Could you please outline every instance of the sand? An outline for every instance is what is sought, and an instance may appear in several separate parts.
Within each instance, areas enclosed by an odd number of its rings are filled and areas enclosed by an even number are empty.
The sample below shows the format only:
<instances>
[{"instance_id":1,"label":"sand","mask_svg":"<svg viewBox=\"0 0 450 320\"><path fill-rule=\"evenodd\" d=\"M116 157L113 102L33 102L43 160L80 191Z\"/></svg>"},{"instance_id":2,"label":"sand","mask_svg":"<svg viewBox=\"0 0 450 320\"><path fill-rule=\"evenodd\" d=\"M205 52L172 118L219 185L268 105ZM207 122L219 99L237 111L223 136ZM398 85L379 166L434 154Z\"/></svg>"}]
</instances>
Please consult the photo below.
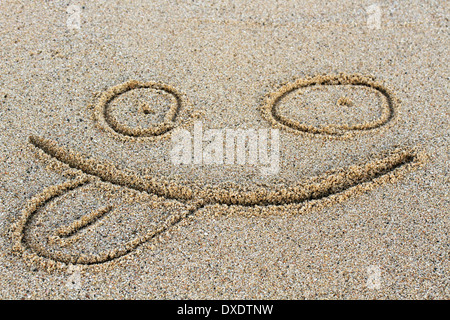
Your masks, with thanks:
<instances>
[{"instance_id":1,"label":"sand","mask_svg":"<svg viewBox=\"0 0 450 320\"><path fill-rule=\"evenodd\" d=\"M246 4L242 1L180 3L175 1L120 1L94 3L1 1L0 36L2 46L0 98L0 230L0 299L450 299L449 261L448 94L448 5L429 1L393 2L360 2L268 1ZM263 174L258 164L236 162L175 164L171 160L172 136L181 130L192 133L200 122L203 129L244 130L276 129L279 133L280 161L277 173Z\"/></svg>"}]
</instances>

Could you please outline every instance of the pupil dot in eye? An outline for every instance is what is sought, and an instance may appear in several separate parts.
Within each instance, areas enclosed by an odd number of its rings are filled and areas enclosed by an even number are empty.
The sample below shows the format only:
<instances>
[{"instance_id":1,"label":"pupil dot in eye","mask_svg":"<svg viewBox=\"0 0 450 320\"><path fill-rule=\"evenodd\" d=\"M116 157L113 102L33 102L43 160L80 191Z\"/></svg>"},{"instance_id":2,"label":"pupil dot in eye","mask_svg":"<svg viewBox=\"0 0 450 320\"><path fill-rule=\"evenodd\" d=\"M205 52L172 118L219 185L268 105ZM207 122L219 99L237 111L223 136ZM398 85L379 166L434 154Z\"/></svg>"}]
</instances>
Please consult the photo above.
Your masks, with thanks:
<instances>
[{"instance_id":1,"label":"pupil dot in eye","mask_svg":"<svg viewBox=\"0 0 450 320\"><path fill-rule=\"evenodd\" d=\"M348 97L344 96L342 96L338 99L337 103L338 105L343 106L351 106L353 105L353 101Z\"/></svg>"},{"instance_id":2,"label":"pupil dot in eye","mask_svg":"<svg viewBox=\"0 0 450 320\"><path fill-rule=\"evenodd\" d=\"M155 112L147 103L143 103L140 108L143 113L147 115L150 114L154 114Z\"/></svg>"}]
</instances>

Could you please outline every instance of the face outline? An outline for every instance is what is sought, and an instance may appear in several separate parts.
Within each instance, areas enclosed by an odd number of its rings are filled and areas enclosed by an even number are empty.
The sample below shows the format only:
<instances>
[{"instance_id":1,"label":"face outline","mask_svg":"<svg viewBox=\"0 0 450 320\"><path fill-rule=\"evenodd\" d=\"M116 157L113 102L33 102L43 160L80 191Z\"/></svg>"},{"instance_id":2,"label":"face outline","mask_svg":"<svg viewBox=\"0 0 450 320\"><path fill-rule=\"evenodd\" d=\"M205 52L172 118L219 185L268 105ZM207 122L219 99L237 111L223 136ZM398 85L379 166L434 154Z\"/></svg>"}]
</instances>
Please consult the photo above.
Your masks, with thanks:
<instances>
[{"instance_id":1,"label":"face outline","mask_svg":"<svg viewBox=\"0 0 450 320\"><path fill-rule=\"evenodd\" d=\"M242 209L270 215L270 210L264 209L292 210L305 212L342 201L362 191L369 190L383 183L397 179L406 173L422 164L425 156L415 148L401 148L364 164L327 172L318 177L314 177L299 185L287 186L273 190L266 189L244 192L238 189L223 190L212 187L200 191L169 181L158 181L145 179L119 169L112 164L103 163L58 146L51 140L39 137L30 137L30 143L42 153L76 171L75 178L59 185L50 187L31 199L15 226L14 240L14 249L29 260L38 260L50 268L66 264L82 264L86 265L99 264L116 259L129 253L145 242L164 232L186 217L193 214L205 206L236 206ZM108 184L158 197L158 201L177 201L185 205L185 209L173 215L153 232L127 242L123 246L93 255L67 255L50 254L44 250L34 250L28 246L24 237L29 219L40 209L55 199L89 184L108 189ZM308 138L317 137L328 139L348 139L357 134L363 134L383 129L396 121L398 102L390 90L370 78L359 75L346 75L319 76L299 80L284 85L278 90L267 95L260 113L271 125ZM103 93L94 109L95 119L101 128L114 137L128 142L141 140L153 142L169 137L173 130L180 122L177 118L187 104L180 93L173 87L153 82L129 81L110 88ZM383 106L380 118L372 122L350 126L315 128L292 121L277 113L276 106L286 94L303 87L323 85L363 85L380 91L387 99L387 105ZM130 128L121 124L108 113L108 104L117 97L133 89L148 88L163 91L173 96L173 102L162 122L148 129ZM60 227L48 240L61 246L65 246L78 239L77 232L94 224L113 209L109 206L91 212L68 225Z\"/></svg>"}]
</instances>

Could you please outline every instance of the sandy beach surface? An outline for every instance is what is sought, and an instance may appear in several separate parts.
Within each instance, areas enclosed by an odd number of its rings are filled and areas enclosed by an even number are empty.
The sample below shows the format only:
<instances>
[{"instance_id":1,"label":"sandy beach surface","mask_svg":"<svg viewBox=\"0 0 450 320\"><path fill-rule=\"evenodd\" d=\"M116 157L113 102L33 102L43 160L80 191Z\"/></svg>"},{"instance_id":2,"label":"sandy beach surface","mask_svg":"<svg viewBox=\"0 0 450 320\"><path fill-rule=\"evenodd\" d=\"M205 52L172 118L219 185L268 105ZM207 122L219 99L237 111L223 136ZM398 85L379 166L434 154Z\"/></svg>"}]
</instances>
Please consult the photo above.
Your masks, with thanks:
<instances>
[{"instance_id":1,"label":"sandy beach surface","mask_svg":"<svg viewBox=\"0 0 450 320\"><path fill-rule=\"evenodd\" d=\"M449 4L444 1L212 1L0 1L0 299L450 299L449 228ZM229 134L256 133L258 158L252 163L249 145L245 162L223 160L219 151L226 141L209 139ZM187 134L193 151L191 164L174 163L174 137L181 132ZM268 133L267 155L273 155L269 167L262 162L263 132Z\"/></svg>"}]
</instances>

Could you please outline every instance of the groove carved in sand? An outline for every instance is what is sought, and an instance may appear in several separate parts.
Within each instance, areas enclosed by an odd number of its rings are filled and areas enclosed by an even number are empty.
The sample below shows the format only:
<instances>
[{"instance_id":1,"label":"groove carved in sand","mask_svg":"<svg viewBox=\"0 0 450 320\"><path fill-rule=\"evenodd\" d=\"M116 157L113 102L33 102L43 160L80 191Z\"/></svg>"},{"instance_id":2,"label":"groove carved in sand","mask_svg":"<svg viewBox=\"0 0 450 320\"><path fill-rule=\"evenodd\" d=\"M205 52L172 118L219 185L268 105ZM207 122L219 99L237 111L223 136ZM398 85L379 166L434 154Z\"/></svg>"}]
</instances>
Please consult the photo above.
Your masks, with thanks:
<instances>
[{"instance_id":1,"label":"groove carved in sand","mask_svg":"<svg viewBox=\"0 0 450 320\"><path fill-rule=\"evenodd\" d=\"M80 171L79 177L59 185L50 187L30 200L15 225L13 236L14 240L14 249L22 254L25 259L39 263L49 268L71 264L93 265L110 261L125 255L134 250L143 243L166 231L183 219L193 214L201 208L212 205L220 205L235 207L239 210L246 208L255 208L258 213L268 214L280 207L290 211L307 212L315 208L343 201L350 197L363 191L369 190L380 184L394 181L407 172L422 164L425 156L414 148L400 149L368 163L331 171L293 186L288 186L273 190L264 188L246 192L230 189L211 188L194 190L165 181L155 181L142 178L137 175L123 171L110 164L86 157L73 151L58 146L52 140L30 136L30 143L48 157L54 159ZM30 218L54 199L83 185L91 183L92 179L129 189L146 194L156 194L167 200L175 200L186 206L186 210L178 214L174 214L157 229L124 244L118 248L90 255L68 255L61 252L49 254L35 246L28 245L24 235L28 227ZM111 210L110 205L89 213L68 225L60 227L55 231L54 243L59 243L61 247L71 244L70 237L76 237L78 232Z\"/></svg>"},{"instance_id":2,"label":"groove carved in sand","mask_svg":"<svg viewBox=\"0 0 450 320\"><path fill-rule=\"evenodd\" d=\"M366 132L392 124L398 115L398 101L395 97L390 89L368 77L356 74L354 75L341 74L339 75L334 75L316 76L311 78L299 79L293 82L284 85L276 91L268 94L264 103L260 109L263 117L273 126L278 127L292 131L306 134L334 138L348 138L358 132ZM371 121L355 124L334 125L332 124L321 127L312 126L290 118L280 114L278 107L283 98L290 93L303 88L327 86L341 86L343 85L362 86L376 90L385 98L385 102L381 103L381 113L378 119ZM350 105L351 103L347 98L343 97L338 100L338 105Z\"/></svg>"},{"instance_id":3,"label":"groove carved in sand","mask_svg":"<svg viewBox=\"0 0 450 320\"><path fill-rule=\"evenodd\" d=\"M393 182L425 162L425 155L414 148L397 149L366 163L326 172L319 176L301 181L294 185L271 188L256 187L245 192L236 185L223 190L219 187L191 186L184 186L171 181L165 181L140 176L133 172L121 169L115 165L104 161L100 161L60 146L52 140L31 135L29 141L40 155L76 172L76 178L48 188L31 198L14 225L13 238L14 250L20 253L26 261L44 266L49 269L66 266L71 264L94 265L114 260L135 250L142 244L156 238L184 219L195 214L202 208L221 206L223 213L236 212L240 214L265 215L279 212L288 213L305 213L318 208L340 202L384 183ZM337 76L319 76L307 79L300 79L284 86L274 93L270 94L261 110L263 117L272 124L295 132L332 137L347 137L354 132L361 132L379 128L391 124L397 116L397 101L388 89L369 78L357 75L341 75ZM69 254L63 250L82 238L104 218L114 214L114 205L108 204L88 212L83 216L71 222L58 225L48 238L48 244L59 246L60 250L47 250L35 243L29 243L25 235L32 225L30 221L34 215L52 204L58 198L96 183L107 189L112 186L146 196L151 195L164 203L170 202L180 206L155 228L113 249L106 249L95 254L73 253ZM176 118L182 106L181 95L171 87L151 82L130 81L111 88L101 95L99 102L95 107L95 120L105 129L116 135L132 137L150 137L163 136L174 127ZM309 126L278 114L277 105L285 95L295 90L312 86L343 85L348 84L365 86L379 91L387 100L382 106L381 116L375 121L353 125L317 127ZM173 96L173 102L162 123L146 129L129 127L120 123L108 110L109 103L121 94L137 88L149 88L165 91ZM149 105L143 104L139 107L143 114L152 114L153 110ZM344 97L338 101L338 105L351 105L352 101Z\"/></svg>"},{"instance_id":4,"label":"groove carved in sand","mask_svg":"<svg viewBox=\"0 0 450 320\"><path fill-rule=\"evenodd\" d=\"M124 83L114 86L103 92L94 108L94 118L100 127L114 135L119 135L127 137L154 137L161 136L171 131L176 126L176 119L183 105L182 95L172 86L154 82L143 82L131 80ZM169 94L172 98L172 102L169 109L166 113L162 122L154 124L147 128L137 127L132 127L119 121L111 112L110 105L112 101L121 95L136 89L143 89L145 88L159 90ZM147 105L141 105L144 114L150 114L155 112Z\"/></svg>"}]
</instances>

